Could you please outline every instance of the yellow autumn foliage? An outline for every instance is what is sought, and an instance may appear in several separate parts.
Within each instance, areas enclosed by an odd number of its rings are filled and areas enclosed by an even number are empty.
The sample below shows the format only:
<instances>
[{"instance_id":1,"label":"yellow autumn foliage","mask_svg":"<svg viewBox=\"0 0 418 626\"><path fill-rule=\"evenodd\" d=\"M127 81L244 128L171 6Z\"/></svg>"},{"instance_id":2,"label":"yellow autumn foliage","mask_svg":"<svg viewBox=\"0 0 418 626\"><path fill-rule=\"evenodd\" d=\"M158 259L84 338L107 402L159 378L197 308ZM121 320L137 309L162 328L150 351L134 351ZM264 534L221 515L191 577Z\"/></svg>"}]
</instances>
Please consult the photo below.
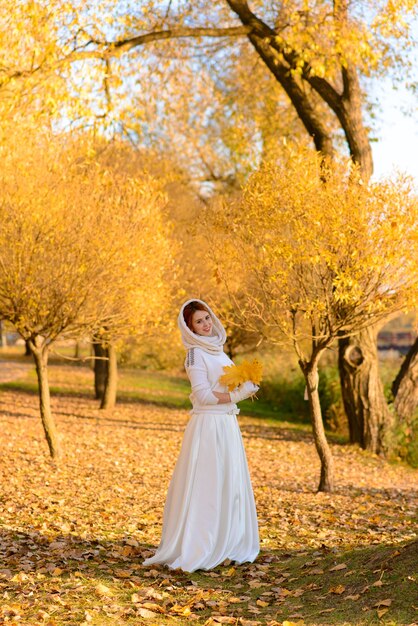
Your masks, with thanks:
<instances>
[{"instance_id":1,"label":"yellow autumn foliage","mask_svg":"<svg viewBox=\"0 0 418 626\"><path fill-rule=\"evenodd\" d=\"M240 365L224 366L224 374L220 377L219 382L227 386L229 391L231 391L241 384L247 381L251 381L255 384L259 385L262 379L263 367L261 362L256 359L251 360L253 361L245 360Z\"/></svg>"},{"instance_id":2,"label":"yellow autumn foliage","mask_svg":"<svg viewBox=\"0 0 418 626\"><path fill-rule=\"evenodd\" d=\"M170 284L165 278L173 269L173 244L164 214L166 199L163 189L163 182L143 172L130 176L117 166L116 154L114 165L106 163L89 139L55 138L48 135L13 147L6 145L0 146L0 154L3 166L0 176L3 194L0 203L0 215L2 226L0 234L0 317L9 320L26 339L39 335L52 342L57 336L88 336L93 333L107 340L141 333L159 323L170 302Z\"/></svg>"},{"instance_id":3,"label":"yellow autumn foliage","mask_svg":"<svg viewBox=\"0 0 418 626\"><path fill-rule=\"evenodd\" d=\"M209 188L226 188L237 190L254 164L277 150L278 138L305 136L305 130L282 88L257 58L244 30L241 36L216 39L192 36L194 28L209 28L213 31L240 26L232 4L222 0L215 3L186 0L166 6L153 0L144 0L138 4L117 0L83 3L73 0L50 0L47 4L21 0L12 3L0 0L0 109L1 129L12 129L14 124L26 123L29 129L50 121L60 127L93 125L97 132L123 133L140 143L158 142L159 147L177 157L185 168L194 170L191 175ZM315 108L331 134L340 126L332 111L348 68L363 76L383 76L395 70L405 83L415 84L414 66L408 54L415 42L412 25L417 14L417 3L412 0L375 0L364 5L328 0L285 0L278 5L268 0L251 3L254 19L263 21L270 34L259 43L271 47L277 63L284 61L289 73L307 92L314 86L320 96L315 99ZM186 36L169 38L182 27L187 29ZM259 91L254 98L254 84Z\"/></svg>"},{"instance_id":4,"label":"yellow autumn foliage","mask_svg":"<svg viewBox=\"0 0 418 626\"><path fill-rule=\"evenodd\" d=\"M236 308L241 310L241 324L275 341L281 341L285 336L292 341L300 342L315 337L316 341L330 342L337 336L350 335L398 311L413 309L418 303L418 199L408 179L389 180L367 185L357 181L355 172L345 163L329 164L326 172L319 156L309 150L301 151L290 147L283 154L281 164L266 164L251 177L243 192L242 198L223 206L221 212L215 204L209 222L216 233L219 249L216 256L219 272L227 284L234 284L237 271L246 278L241 285L241 300L235 299ZM245 295L246 307L239 305ZM227 241L228 257L223 253Z\"/></svg>"}]
</instances>

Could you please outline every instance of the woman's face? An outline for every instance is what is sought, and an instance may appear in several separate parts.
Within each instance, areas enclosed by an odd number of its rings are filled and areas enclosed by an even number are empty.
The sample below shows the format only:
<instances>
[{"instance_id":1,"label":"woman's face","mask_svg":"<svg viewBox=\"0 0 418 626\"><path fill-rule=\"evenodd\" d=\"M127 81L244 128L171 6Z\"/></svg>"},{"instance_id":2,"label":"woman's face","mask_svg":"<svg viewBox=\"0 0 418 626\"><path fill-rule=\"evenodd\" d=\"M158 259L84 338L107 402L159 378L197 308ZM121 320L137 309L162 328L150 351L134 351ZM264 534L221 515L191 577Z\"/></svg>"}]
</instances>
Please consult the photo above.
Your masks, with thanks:
<instances>
[{"instance_id":1,"label":"woman's face","mask_svg":"<svg viewBox=\"0 0 418 626\"><path fill-rule=\"evenodd\" d=\"M193 313L192 318L192 329L196 334L204 336L211 336L212 332L213 323L210 314L206 311L202 311L198 310Z\"/></svg>"}]
</instances>

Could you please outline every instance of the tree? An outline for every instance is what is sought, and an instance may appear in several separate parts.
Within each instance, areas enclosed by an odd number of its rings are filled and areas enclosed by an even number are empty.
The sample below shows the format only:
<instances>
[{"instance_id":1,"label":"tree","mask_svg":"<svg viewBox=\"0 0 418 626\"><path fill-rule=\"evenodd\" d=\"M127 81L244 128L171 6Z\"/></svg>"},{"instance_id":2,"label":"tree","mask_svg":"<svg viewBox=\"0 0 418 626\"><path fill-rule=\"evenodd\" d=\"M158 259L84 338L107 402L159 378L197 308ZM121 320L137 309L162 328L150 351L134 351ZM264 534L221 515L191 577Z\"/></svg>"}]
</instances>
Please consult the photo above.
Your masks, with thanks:
<instances>
[{"instance_id":1,"label":"tree","mask_svg":"<svg viewBox=\"0 0 418 626\"><path fill-rule=\"evenodd\" d=\"M110 145L102 140L96 140L94 144L98 162L115 176L123 179L127 176L132 180L143 180L145 172L152 172L144 177L149 182L137 191L141 205L140 222L128 240L129 224L125 236L125 249L121 257L127 261L124 271L119 261L112 279L113 291L107 302L118 320L118 324L103 324L94 332L93 345L96 354L95 367L95 391L101 402L100 408L109 409L115 405L117 392L117 350L123 340L135 338L142 340L152 338L156 352L162 327L168 333L173 330L175 316L174 303L178 287L178 255L181 248L172 235L174 227L169 213L167 189L173 178L169 163L159 159L151 150L143 151L135 150L124 142L115 140ZM119 323L123 312L123 324Z\"/></svg>"},{"instance_id":2,"label":"tree","mask_svg":"<svg viewBox=\"0 0 418 626\"><path fill-rule=\"evenodd\" d=\"M134 59L137 48L151 46L150 63L161 75L168 66L178 72L185 65L195 71L197 81L203 68L222 76L222 70L211 66L211 55L220 54L226 64L233 48L232 43L245 37L284 91L318 151L332 158L335 152L335 141L339 130L343 131L350 154L359 167L364 180L368 180L373 168L368 130L363 119L364 95L360 80L375 75L382 76L395 68L399 71L408 67L408 60L399 58L412 42L411 23L417 12L416 3L411 0L380 1L370 2L364 11L345 0L318 0L302 3L298 0L287 0L279 5L265 1L254 2L253 11L246 0L219 0L213 3L183 2L177 7L155 7L152 3L143 2L138 10L131 7L111 24L118 38L103 37L100 19L83 29L84 45L90 44L91 49L83 53L80 41L74 58L97 58L114 60L116 68L132 73L130 64L120 65L120 59L128 53ZM154 44L165 40L167 51L175 61L160 60L161 54ZM196 48L203 51L203 63L199 63L194 55ZM252 62L248 55L240 56L240 63L248 65ZM194 39L199 43L194 48L189 42ZM323 111L331 111L331 118L325 116ZM211 43L214 38L222 42L218 45ZM127 29L129 10L133 11ZM184 64L191 57L192 62Z\"/></svg>"},{"instance_id":3,"label":"tree","mask_svg":"<svg viewBox=\"0 0 418 626\"><path fill-rule=\"evenodd\" d=\"M35 10L34 24L60 24L45 33L34 28L29 31L36 40L57 42L45 49L53 52L32 65L27 64L24 72L13 66L7 73L9 83L36 76L64 76L73 87L68 93L79 93L77 104L67 98L61 118L68 120L70 109L78 124L95 123L125 134L136 143L158 142L167 147L174 135L179 153L200 155L199 165L192 175L235 184L258 160L264 157L264 148L282 131L263 122L254 125L247 105L235 113L227 92L220 84L228 81L228 70L239 65L250 86L256 84L257 101L263 102L265 90L255 77L253 70L254 58L260 59L282 91L277 104L289 103L318 151L332 159L343 145L358 166L365 183L373 169L369 132L364 116L368 79L396 72L404 82L408 76L413 85L413 66L407 52L414 39L410 26L418 11L415 0L371 0L363 6L346 0L286 0L280 4L259 0L250 4L244 0L218 0L214 2L185 2L158 6L152 1L119 4L121 11L115 11L115 2L110 0L81 10L78 4L53 3L54 10L49 10L50 21L39 20ZM375 348L371 349L369 332L340 344L340 362L345 363L353 344L362 354L362 366L353 378L347 368L341 368L343 394L350 421L354 422L368 405L371 414L379 413L385 401L373 373L376 369ZM228 170L228 158L238 153L245 164ZM240 115L244 116L249 133L233 132ZM20 15L32 14L25 2L19 2ZM184 132L172 133L173 120L179 120ZM255 150L246 149L241 137L254 144ZM249 55L243 40L255 51L257 57ZM160 87L163 82L166 96L162 100ZM140 87L132 97L134 83ZM357 381L364 392L358 394Z\"/></svg>"},{"instance_id":4,"label":"tree","mask_svg":"<svg viewBox=\"0 0 418 626\"><path fill-rule=\"evenodd\" d=\"M3 192L0 203L0 317L11 322L28 344L35 361L39 387L41 417L51 456L58 460L61 451L55 423L51 411L47 369L49 349L59 337L99 336L108 342L147 322L154 324L161 311L161 276L171 262L167 231L163 225L161 211L166 201L159 182L145 174L135 179L103 166L98 160L91 144L49 137L37 139L36 145L23 141L12 151L1 148L2 171L0 175Z\"/></svg>"},{"instance_id":5,"label":"tree","mask_svg":"<svg viewBox=\"0 0 418 626\"><path fill-rule=\"evenodd\" d=\"M149 10L145 1L141 7L127 5L119 15L114 14L114 1L101 3L99 13L92 6L80 12L79 7L68 3L50 2L47 10L21 0L2 22L4 46L3 73L0 79L0 103L6 103L1 120L13 118L23 110L26 116L50 118L60 125L95 125L96 129L123 134L135 143L158 145L167 155L171 152L189 170L194 180L200 183L209 181L210 185L233 184L238 187L250 170L259 150L258 139L266 146L273 143L269 137L302 134L302 127L276 82L251 53L250 46L242 38L239 47L228 46L228 56L224 52L227 37L244 36L246 28L213 29L212 36L219 37L221 30L224 38L210 49L214 60L203 63L186 47L171 46L163 59L160 49L152 43L158 36L142 38L133 45L113 46L112 41L105 38L118 37L134 26L137 31L150 30L150 17L162 24L173 16L164 16L165 8ZM252 87L248 80L248 65L264 96L264 100L254 100ZM169 32L170 36L198 34L183 25L180 30ZM132 89L132 84L140 81L147 89ZM187 10L185 15L175 16L182 25L187 18ZM135 47L148 42L149 46L136 52ZM17 41L13 34L21 31L25 34ZM164 82L164 100L161 96L161 82Z\"/></svg>"},{"instance_id":6,"label":"tree","mask_svg":"<svg viewBox=\"0 0 418 626\"><path fill-rule=\"evenodd\" d=\"M399 372L392 385L392 390L394 398L394 406L399 417L403 419L407 419L413 416L418 407L418 340L417 338L405 358Z\"/></svg>"},{"instance_id":7,"label":"tree","mask_svg":"<svg viewBox=\"0 0 418 626\"><path fill-rule=\"evenodd\" d=\"M355 181L356 173L344 164L333 165L328 161L325 183L319 175L324 166L322 158L308 152L289 151L280 166L267 164L251 176L240 200L207 213L213 230L212 238L217 250L217 264L226 283L234 281L237 272L245 276L244 291L247 303L243 308L237 300L233 302L241 314L243 324L251 330L260 332L270 343L292 342L306 382L315 443L321 462L320 491L332 491L334 487L333 460L325 437L318 391L318 367L325 350L340 337L348 337L360 330L365 330L394 312L416 304L418 281L418 200L404 180L364 186ZM384 415L371 425L365 420L362 426L362 436L380 442L378 431L388 428Z\"/></svg>"},{"instance_id":8,"label":"tree","mask_svg":"<svg viewBox=\"0 0 418 626\"><path fill-rule=\"evenodd\" d=\"M0 0L0 142L9 141L16 129L26 128L29 135L41 127L49 128L52 121L66 117L67 121L79 117L81 112L80 105L80 92L75 91L72 79L74 74L70 65L61 63L70 51L65 40L65 34L71 26L72 22L70 7L68 3L52 1L47 4L28 0L19 0L11 6L6 0ZM85 105L82 113L88 113Z\"/></svg>"},{"instance_id":9,"label":"tree","mask_svg":"<svg viewBox=\"0 0 418 626\"><path fill-rule=\"evenodd\" d=\"M417 4L410 0L369 3L365 10L345 0L319 0L303 3L296 0L287 0L278 6L268 2L255 2L253 11L245 0L228 0L211 4L210 9L197 3L185 3L177 13L163 12L154 16L157 26L145 28L148 3L143 6L136 31L115 40L90 38L96 45L96 52L106 58L127 53L133 55L136 48L165 39L167 54L187 48L192 37L202 40L207 47L204 56L205 67L211 67L210 60L213 51L207 42L215 37L225 41L245 36L271 74L284 91L317 150L328 158L334 158L341 136L364 181L368 181L373 171L372 153L368 129L364 120L365 82L370 76L383 76L396 69L403 77L409 62L406 52L413 38L410 27L413 17L417 15ZM377 351L371 335L369 330L340 342L340 370L344 403L350 423L387 412L381 384L375 375L377 368ZM361 353L361 368L354 365L345 366L353 349ZM178 39L188 43L175 47L168 42ZM231 12L238 18L241 28L230 21ZM224 48L221 53L222 63L228 55ZM247 61L249 55L243 55L241 63ZM196 59L192 57L192 68L196 68ZM355 437L358 430L353 427L352 432ZM219 72L214 63L212 71Z\"/></svg>"}]
</instances>

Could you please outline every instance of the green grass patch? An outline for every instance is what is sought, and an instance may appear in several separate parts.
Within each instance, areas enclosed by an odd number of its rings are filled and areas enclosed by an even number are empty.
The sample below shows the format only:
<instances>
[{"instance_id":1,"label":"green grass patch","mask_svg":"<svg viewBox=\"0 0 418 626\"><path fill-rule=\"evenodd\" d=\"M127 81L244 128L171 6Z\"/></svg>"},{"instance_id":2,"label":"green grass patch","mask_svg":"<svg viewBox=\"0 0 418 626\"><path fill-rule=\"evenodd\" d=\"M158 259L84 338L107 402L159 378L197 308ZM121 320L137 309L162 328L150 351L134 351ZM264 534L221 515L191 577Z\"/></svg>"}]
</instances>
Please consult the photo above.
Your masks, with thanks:
<instances>
[{"instance_id":1,"label":"green grass patch","mask_svg":"<svg viewBox=\"0 0 418 626\"><path fill-rule=\"evenodd\" d=\"M164 372L155 372L119 368L118 401L125 401L147 403L178 409L191 409L190 396L190 383L185 375L174 375ZM309 420L307 403L303 400L304 384L299 379L287 381L287 379L274 382L267 380L257 395L257 400L247 400L239 404L242 414L276 421L308 424ZM76 364L62 360L57 361L51 360L49 366L50 391L52 395L75 397L91 397L93 393L93 373L90 367L85 364ZM0 383L0 390L21 391L28 393L37 393L36 373L34 367L22 374L18 380ZM14 361L28 363L27 358L18 355Z\"/></svg>"},{"instance_id":2,"label":"green grass patch","mask_svg":"<svg viewBox=\"0 0 418 626\"><path fill-rule=\"evenodd\" d=\"M256 573L252 570L244 571L245 589L241 585L242 581L239 567L232 577L223 579L222 588L242 597L247 597L245 619L259 619L263 625L273 619L281 622L287 620L314 625L337 624L359 626L374 624L400 625L413 623L416 616L416 597L418 577L418 541L396 545L379 545L345 551L330 550L325 547L321 550L294 553L278 552L260 558L260 564ZM209 577L220 576L216 573L194 573L190 578L202 586ZM221 574L228 574L228 570L224 568Z\"/></svg>"},{"instance_id":3,"label":"green grass patch","mask_svg":"<svg viewBox=\"0 0 418 626\"><path fill-rule=\"evenodd\" d=\"M398 626L415 623L418 543L412 542L395 545L378 545L346 551L328 550L286 552L282 551L262 552L255 563L236 566L232 563L225 563L210 571L189 573L160 567L142 568L135 555L124 559L123 554L127 546L100 541L82 546L91 556L83 562L68 559L58 568L39 569L36 578L19 574L7 585L9 602L20 600L26 587L36 591L37 605L52 605L56 624L84 624L85 617L93 626L116 623L142 624L140 610L151 611L155 614L150 623L162 625L174 623L184 626L188 624L244 623L247 619L262 624L281 624L285 621L313 626L337 624L343 626L368 626L379 624ZM71 596L72 606L50 602L58 592L64 598ZM27 606L27 615L35 618L38 611ZM231 621L222 623L221 616L228 616ZM18 534L14 540L18 543L24 538Z\"/></svg>"}]
</instances>

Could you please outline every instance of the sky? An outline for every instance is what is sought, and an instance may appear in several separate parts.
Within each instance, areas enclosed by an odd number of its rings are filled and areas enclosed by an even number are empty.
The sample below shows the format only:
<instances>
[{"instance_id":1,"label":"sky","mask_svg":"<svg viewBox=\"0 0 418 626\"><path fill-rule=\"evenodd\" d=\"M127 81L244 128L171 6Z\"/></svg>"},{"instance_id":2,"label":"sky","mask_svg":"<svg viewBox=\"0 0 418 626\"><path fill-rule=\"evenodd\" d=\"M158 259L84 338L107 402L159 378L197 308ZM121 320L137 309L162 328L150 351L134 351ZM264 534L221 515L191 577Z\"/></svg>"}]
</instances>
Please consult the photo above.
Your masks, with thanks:
<instances>
[{"instance_id":1,"label":"sky","mask_svg":"<svg viewBox=\"0 0 418 626\"><path fill-rule=\"evenodd\" d=\"M376 88L375 96L381 108L375 123L374 134L378 141L372 143L374 163L374 180L389 175L396 169L407 173L415 178L415 185L418 190L418 109L415 97L404 89L394 90L389 82L385 86ZM402 111L407 108L412 109L415 105L415 114L406 115Z\"/></svg>"},{"instance_id":2,"label":"sky","mask_svg":"<svg viewBox=\"0 0 418 626\"><path fill-rule=\"evenodd\" d=\"M374 163L374 180L389 175L396 170L406 172L414 178L417 191L418 189L418 93L413 94L404 87L394 89L391 79L384 81L377 81L373 90L372 97L378 105L379 109L373 132L378 141L372 143ZM418 52L418 18L412 24L412 34L415 45L411 46L409 54L412 64L415 69L413 79L417 80ZM404 110L409 110L410 115L405 115Z\"/></svg>"}]
</instances>

